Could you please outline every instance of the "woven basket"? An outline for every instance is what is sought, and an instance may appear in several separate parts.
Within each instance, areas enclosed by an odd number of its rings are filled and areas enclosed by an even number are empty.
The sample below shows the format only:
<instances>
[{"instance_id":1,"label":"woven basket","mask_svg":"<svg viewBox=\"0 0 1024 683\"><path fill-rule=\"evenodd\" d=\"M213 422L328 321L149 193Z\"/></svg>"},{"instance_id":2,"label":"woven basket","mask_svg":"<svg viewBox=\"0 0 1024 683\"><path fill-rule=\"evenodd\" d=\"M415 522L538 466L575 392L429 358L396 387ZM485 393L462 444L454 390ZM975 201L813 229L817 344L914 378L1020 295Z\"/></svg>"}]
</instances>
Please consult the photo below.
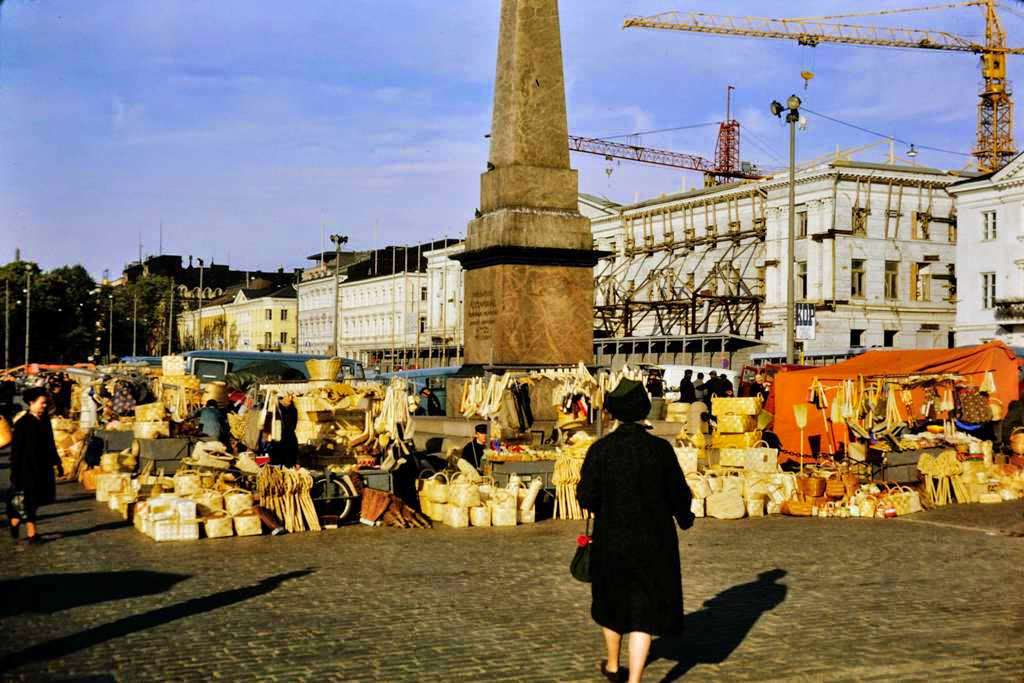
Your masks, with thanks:
<instances>
[{"instance_id":1,"label":"woven basket","mask_svg":"<svg viewBox=\"0 0 1024 683\"><path fill-rule=\"evenodd\" d=\"M167 421L136 421L133 426L133 433L135 438L140 439L153 439L169 437L170 433L169 424Z\"/></svg>"},{"instance_id":2,"label":"woven basket","mask_svg":"<svg viewBox=\"0 0 1024 683\"><path fill-rule=\"evenodd\" d=\"M820 497L825 495L827 483L826 480L818 477L797 477L797 489L800 494L806 497Z\"/></svg>"},{"instance_id":3,"label":"woven basket","mask_svg":"<svg viewBox=\"0 0 1024 683\"><path fill-rule=\"evenodd\" d=\"M182 470L174 475L173 480L174 492L176 496L186 497L197 493L200 488L200 476L193 470Z\"/></svg>"},{"instance_id":4,"label":"woven basket","mask_svg":"<svg viewBox=\"0 0 1024 683\"><path fill-rule=\"evenodd\" d=\"M825 495L831 498L844 498L847 494L847 488L843 481L840 477L836 476L826 480Z\"/></svg>"},{"instance_id":5,"label":"woven basket","mask_svg":"<svg viewBox=\"0 0 1024 683\"><path fill-rule=\"evenodd\" d=\"M166 409L163 403L149 403L135 406L135 417L138 422L159 422L165 420Z\"/></svg>"},{"instance_id":6,"label":"woven basket","mask_svg":"<svg viewBox=\"0 0 1024 683\"><path fill-rule=\"evenodd\" d=\"M814 505L808 501L789 500L782 503L781 508L781 513L785 515L794 516L811 516Z\"/></svg>"},{"instance_id":7,"label":"woven basket","mask_svg":"<svg viewBox=\"0 0 1024 683\"><path fill-rule=\"evenodd\" d=\"M253 497L251 493L242 489L235 488L225 492L223 496L225 510L229 515L234 516L241 515L252 510L254 503Z\"/></svg>"},{"instance_id":8,"label":"woven basket","mask_svg":"<svg viewBox=\"0 0 1024 683\"><path fill-rule=\"evenodd\" d=\"M190 497L196 504L197 509L201 515L208 515L224 511L225 509L225 503L223 495L217 491L207 490L201 490Z\"/></svg>"},{"instance_id":9,"label":"woven basket","mask_svg":"<svg viewBox=\"0 0 1024 683\"><path fill-rule=\"evenodd\" d=\"M204 520L204 527L207 538L220 538L233 536L234 530L233 518L225 515L208 516Z\"/></svg>"},{"instance_id":10,"label":"woven basket","mask_svg":"<svg viewBox=\"0 0 1024 683\"><path fill-rule=\"evenodd\" d=\"M308 376L310 380L335 380L342 368L342 362L340 358L333 358L329 359L312 359L305 362Z\"/></svg>"},{"instance_id":11,"label":"woven basket","mask_svg":"<svg viewBox=\"0 0 1024 683\"><path fill-rule=\"evenodd\" d=\"M234 530L238 536L253 536L262 534L262 528L259 516L254 512L249 512L244 514L233 516Z\"/></svg>"},{"instance_id":12,"label":"woven basket","mask_svg":"<svg viewBox=\"0 0 1024 683\"><path fill-rule=\"evenodd\" d=\"M1024 428L1020 427L1016 427L1011 433L1009 440L1012 452L1016 455L1024 455Z\"/></svg>"},{"instance_id":13,"label":"woven basket","mask_svg":"<svg viewBox=\"0 0 1024 683\"><path fill-rule=\"evenodd\" d=\"M491 526L491 509L485 505L471 508L469 512L470 522L471 526L476 527L487 527Z\"/></svg>"}]
</instances>

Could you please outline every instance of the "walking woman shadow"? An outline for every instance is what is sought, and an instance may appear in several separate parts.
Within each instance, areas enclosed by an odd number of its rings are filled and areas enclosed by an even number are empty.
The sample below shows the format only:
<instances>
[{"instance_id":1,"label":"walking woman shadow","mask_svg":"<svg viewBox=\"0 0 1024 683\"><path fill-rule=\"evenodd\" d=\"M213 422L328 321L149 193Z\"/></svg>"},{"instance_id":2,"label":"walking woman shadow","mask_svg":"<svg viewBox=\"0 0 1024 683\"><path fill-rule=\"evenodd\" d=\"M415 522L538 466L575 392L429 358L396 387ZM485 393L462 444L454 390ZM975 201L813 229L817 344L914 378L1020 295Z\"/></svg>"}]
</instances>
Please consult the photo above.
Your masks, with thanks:
<instances>
[{"instance_id":1,"label":"walking woman shadow","mask_svg":"<svg viewBox=\"0 0 1024 683\"><path fill-rule=\"evenodd\" d=\"M759 574L757 580L731 587L705 602L701 609L685 616L685 632L679 635L660 638L652 643L648 664L659 659L674 660L678 662L665 677L665 681L678 680L697 664L719 664L725 661L743 641L763 613L772 610L785 600L788 588L777 582L788 573L784 570L776 568Z\"/></svg>"}]
</instances>

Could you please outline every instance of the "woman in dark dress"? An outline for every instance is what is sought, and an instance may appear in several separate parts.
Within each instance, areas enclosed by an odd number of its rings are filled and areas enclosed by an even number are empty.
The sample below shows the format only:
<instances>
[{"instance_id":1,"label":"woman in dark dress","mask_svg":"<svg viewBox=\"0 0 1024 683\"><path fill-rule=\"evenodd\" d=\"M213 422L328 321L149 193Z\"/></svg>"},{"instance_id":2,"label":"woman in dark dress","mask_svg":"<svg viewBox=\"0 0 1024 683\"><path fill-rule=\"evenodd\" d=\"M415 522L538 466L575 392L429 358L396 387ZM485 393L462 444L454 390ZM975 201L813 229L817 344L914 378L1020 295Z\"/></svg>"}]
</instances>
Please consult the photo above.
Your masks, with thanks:
<instances>
[{"instance_id":1,"label":"woman in dark dress","mask_svg":"<svg viewBox=\"0 0 1024 683\"><path fill-rule=\"evenodd\" d=\"M584 461L577 493L581 505L595 515L593 542L591 550L592 618L602 627L608 654L601 670L609 680L627 680L618 667L622 634L629 634L629 682L640 681L653 637L681 632L683 625L683 603L679 552L675 523L685 530L692 525L691 494L670 443L652 435L638 422L647 416L651 402L640 383L625 379L606 397L605 408L620 424L615 430L591 446Z\"/></svg>"},{"instance_id":2,"label":"woman in dark dress","mask_svg":"<svg viewBox=\"0 0 1024 683\"><path fill-rule=\"evenodd\" d=\"M24 400L29 410L14 426L11 448L11 482L13 493L23 495L23 503L18 511L13 507L9 511L11 536L17 540L20 530L20 524L24 521L27 527L27 541L33 543L37 541L36 524L36 514L39 507L53 502L56 498L55 467L63 477L62 465L58 454L48 413L48 396L43 388L31 388L24 393Z\"/></svg>"},{"instance_id":3,"label":"woman in dark dress","mask_svg":"<svg viewBox=\"0 0 1024 683\"><path fill-rule=\"evenodd\" d=\"M298 417L293 395L287 394L281 398L277 409L278 411L277 418L280 422L280 440L274 443L271 455L273 464L281 465L287 467L293 467L297 464L298 454L298 445L296 432Z\"/></svg>"}]
</instances>

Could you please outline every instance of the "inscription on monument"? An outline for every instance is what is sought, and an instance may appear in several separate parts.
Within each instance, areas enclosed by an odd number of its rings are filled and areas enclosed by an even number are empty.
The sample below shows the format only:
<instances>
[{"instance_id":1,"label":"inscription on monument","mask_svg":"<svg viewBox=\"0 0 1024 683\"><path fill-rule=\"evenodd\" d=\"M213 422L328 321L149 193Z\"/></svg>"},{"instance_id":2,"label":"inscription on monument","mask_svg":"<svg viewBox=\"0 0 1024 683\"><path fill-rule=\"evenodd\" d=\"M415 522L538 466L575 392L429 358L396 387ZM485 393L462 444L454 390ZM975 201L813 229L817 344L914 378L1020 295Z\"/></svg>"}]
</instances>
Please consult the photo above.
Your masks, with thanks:
<instances>
[{"instance_id":1,"label":"inscription on monument","mask_svg":"<svg viewBox=\"0 0 1024 683\"><path fill-rule=\"evenodd\" d=\"M493 290L475 291L469 293L465 311L467 330L478 340L488 340L492 338L497 312L496 302Z\"/></svg>"}]
</instances>

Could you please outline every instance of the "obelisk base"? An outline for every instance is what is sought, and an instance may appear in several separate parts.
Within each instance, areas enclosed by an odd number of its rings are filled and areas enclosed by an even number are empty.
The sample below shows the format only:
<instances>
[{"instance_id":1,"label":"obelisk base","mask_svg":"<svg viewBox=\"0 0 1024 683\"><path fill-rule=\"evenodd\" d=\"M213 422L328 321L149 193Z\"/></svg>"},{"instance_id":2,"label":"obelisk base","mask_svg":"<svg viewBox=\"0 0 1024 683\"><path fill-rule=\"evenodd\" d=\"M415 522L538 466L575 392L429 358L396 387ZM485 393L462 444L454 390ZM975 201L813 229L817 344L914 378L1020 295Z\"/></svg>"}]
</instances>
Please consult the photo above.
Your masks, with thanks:
<instances>
[{"instance_id":1,"label":"obelisk base","mask_svg":"<svg viewBox=\"0 0 1024 683\"><path fill-rule=\"evenodd\" d=\"M529 366L590 364L593 360L593 267L505 263L468 270L464 273L465 339L465 363L472 365L497 366Z\"/></svg>"}]
</instances>

